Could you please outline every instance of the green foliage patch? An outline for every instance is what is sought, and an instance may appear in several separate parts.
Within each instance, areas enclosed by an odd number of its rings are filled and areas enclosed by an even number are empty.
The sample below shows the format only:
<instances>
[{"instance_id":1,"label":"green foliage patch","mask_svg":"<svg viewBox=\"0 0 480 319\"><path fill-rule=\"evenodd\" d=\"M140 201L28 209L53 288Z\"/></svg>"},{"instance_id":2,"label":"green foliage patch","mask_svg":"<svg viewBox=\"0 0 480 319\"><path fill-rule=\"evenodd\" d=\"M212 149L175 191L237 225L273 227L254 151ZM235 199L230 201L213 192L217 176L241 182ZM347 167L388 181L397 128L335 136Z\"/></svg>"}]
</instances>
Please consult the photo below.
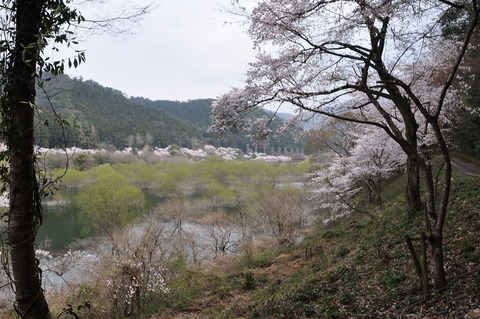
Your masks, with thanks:
<instances>
[{"instance_id":1,"label":"green foliage patch","mask_svg":"<svg viewBox=\"0 0 480 319\"><path fill-rule=\"evenodd\" d=\"M80 218L85 226L85 233L90 234L111 233L124 226L132 223L137 220L144 212L145 197L141 190L137 187L129 184L127 178L114 171L110 165L105 164L95 169L96 181L92 184L84 187L76 197L77 204L80 208Z\"/></svg>"}]
</instances>

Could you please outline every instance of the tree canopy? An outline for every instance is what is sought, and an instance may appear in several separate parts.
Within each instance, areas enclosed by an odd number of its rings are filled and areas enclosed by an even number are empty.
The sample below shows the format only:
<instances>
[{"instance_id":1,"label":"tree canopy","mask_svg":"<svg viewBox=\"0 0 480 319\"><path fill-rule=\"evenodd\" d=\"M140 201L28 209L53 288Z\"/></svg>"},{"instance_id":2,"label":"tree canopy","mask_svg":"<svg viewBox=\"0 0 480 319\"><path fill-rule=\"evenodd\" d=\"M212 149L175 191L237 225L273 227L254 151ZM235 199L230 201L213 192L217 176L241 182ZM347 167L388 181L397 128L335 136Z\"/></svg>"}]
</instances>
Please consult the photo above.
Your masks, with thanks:
<instances>
[{"instance_id":1,"label":"tree canopy","mask_svg":"<svg viewBox=\"0 0 480 319\"><path fill-rule=\"evenodd\" d=\"M429 241L432 247L433 273L435 288L442 289L447 285L443 260L442 235L450 193L451 164L444 130L445 112L455 108L459 99L452 87L477 25L480 9L476 3L422 0L413 5L407 1L315 1L311 0L279 1L260 1L249 14L239 1L234 1L250 20L249 33L258 51L256 61L252 62L247 72L247 79L243 88L236 88L218 98L212 105L213 130L223 132L235 127L252 128L245 115L259 108L286 104L296 108L297 114L295 121L300 122L313 113L381 128L398 144L407 156L407 198L411 211L423 211L420 193L420 169L427 194L425 203L428 217L425 227L429 234ZM457 38L446 37L441 22L453 8L463 12L465 26ZM444 170L441 193L436 191L436 181L432 172L431 159L433 152L440 152Z\"/></svg>"}]
</instances>

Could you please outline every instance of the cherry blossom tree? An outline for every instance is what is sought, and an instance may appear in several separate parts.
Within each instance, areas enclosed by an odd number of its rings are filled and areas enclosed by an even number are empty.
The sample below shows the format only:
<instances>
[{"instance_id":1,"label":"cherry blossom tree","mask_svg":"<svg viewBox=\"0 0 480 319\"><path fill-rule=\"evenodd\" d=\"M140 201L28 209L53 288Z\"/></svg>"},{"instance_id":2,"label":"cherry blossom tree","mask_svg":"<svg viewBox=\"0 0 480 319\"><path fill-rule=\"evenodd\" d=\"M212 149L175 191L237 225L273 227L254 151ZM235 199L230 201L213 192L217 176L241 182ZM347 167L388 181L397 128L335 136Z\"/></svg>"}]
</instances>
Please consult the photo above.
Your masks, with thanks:
<instances>
[{"instance_id":1,"label":"cherry blossom tree","mask_svg":"<svg viewBox=\"0 0 480 319\"><path fill-rule=\"evenodd\" d=\"M352 155L350 158L350 162L353 167L352 171L362 183L370 194L369 198L379 205L383 204L381 195L382 183L400 169L405 164L406 156L400 147L382 131L375 127L370 127L365 129L362 135L357 136L355 148L352 151Z\"/></svg>"},{"instance_id":2,"label":"cherry blossom tree","mask_svg":"<svg viewBox=\"0 0 480 319\"><path fill-rule=\"evenodd\" d=\"M450 157L442 128L442 114L454 98L451 87L477 24L480 10L476 1L422 0L413 3L401 0L385 1L376 0L332 1L297 0L267 0L259 2L248 17L250 24L249 33L258 51L257 57L248 70L245 87L232 89L212 103L212 130L222 132L233 126L238 127L249 126L243 117L257 108L288 105L297 110L296 122L313 113L353 121L344 114L355 113L354 121L383 129L401 148L407 156L407 198L411 211L422 211L420 192L420 169L425 186L427 219L425 226L432 251L434 286L442 290L447 284L443 259L443 230L449 201L451 173ZM453 40L443 36L440 21L451 8L465 11L467 27L460 37ZM435 192L435 180L431 165L432 145L436 145L443 161L444 172L441 192Z\"/></svg>"},{"instance_id":3,"label":"cherry blossom tree","mask_svg":"<svg viewBox=\"0 0 480 319\"><path fill-rule=\"evenodd\" d=\"M312 199L317 203L316 207L327 212L328 216L325 221L329 221L345 215L354 210L362 212L355 202L355 195L363 191L369 200L379 205L382 205L382 183L395 173L404 168L406 158L405 154L398 144L393 141L384 131L377 127L372 126L368 127L362 126L362 130L351 131L349 140L351 145L346 152L341 153L333 150L324 155L330 158L329 164L309 175L310 184L314 190Z\"/></svg>"}]
</instances>

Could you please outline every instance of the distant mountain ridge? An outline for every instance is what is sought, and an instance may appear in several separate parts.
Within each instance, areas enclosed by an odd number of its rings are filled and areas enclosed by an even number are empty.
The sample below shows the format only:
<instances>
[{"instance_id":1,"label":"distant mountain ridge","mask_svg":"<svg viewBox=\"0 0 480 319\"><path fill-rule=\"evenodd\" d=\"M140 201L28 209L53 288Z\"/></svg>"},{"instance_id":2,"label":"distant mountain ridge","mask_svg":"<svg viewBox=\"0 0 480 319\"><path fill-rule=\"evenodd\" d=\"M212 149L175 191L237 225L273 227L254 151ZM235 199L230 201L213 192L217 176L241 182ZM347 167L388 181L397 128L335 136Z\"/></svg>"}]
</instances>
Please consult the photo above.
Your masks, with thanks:
<instances>
[{"instance_id":1,"label":"distant mountain ridge","mask_svg":"<svg viewBox=\"0 0 480 319\"><path fill-rule=\"evenodd\" d=\"M134 96L131 100L148 107L161 110L167 114L190 122L197 126L203 132L202 136L202 140L207 143L216 146L223 146L239 148L246 152L247 148L268 153L277 153L296 150L298 151L303 148L303 142L297 142L291 133L281 134L276 134L284 122L283 115L286 120L293 118L293 115L286 113L282 115L280 113L275 115L271 111L257 110L250 115L253 117L274 117L270 124L272 132L267 146L263 141L254 141L244 132L220 137L216 136L207 132L210 125L210 109L213 99L201 99L185 101L172 101L158 100L154 101L144 98Z\"/></svg>"},{"instance_id":2,"label":"distant mountain ridge","mask_svg":"<svg viewBox=\"0 0 480 319\"><path fill-rule=\"evenodd\" d=\"M38 90L37 103L39 110L36 117L36 144L43 147L52 147L75 146L85 148L105 148L122 149L127 147L142 148L146 146L163 147L175 144L183 147L194 148L207 144L239 148L245 151L255 143L245 134L236 134L221 139L207 132L210 121L210 107L212 99L189 100L184 102L163 100L154 101L140 97L127 98L121 91L104 87L94 81L71 78L66 75L60 75L48 81ZM283 148L300 148L301 144L296 143L289 135L271 141L270 146L276 149ZM278 128L283 122L277 117L272 124ZM62 128L61 124L69 123Z\"/></svg>"},{"instance_id":3,"label":"distant mountain ridge","mask_svg":"<svg viewBox=\"0 0 480 319\"><path fill-rule=\"evenodd\" d=\"M158 109L171 116L188 121L204 129L208 128L210 124L210 107L214 99L200 99L190 100L182 102L180 101L160 100L154 101L141 97L133 97L129 99L138 104L154 109Z\"/></svg>"}]
</instances>

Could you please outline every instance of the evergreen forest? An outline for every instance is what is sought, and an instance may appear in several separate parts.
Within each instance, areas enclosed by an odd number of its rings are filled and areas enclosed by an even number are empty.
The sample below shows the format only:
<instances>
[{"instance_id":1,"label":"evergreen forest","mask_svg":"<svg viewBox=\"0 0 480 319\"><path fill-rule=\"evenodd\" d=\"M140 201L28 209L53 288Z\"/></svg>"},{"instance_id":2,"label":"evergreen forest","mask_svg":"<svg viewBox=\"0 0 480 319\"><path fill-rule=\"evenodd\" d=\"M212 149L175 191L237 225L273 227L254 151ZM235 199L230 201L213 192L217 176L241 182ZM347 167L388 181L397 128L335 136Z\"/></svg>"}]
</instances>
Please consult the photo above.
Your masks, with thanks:
<instances>
[{"instance_id":1,"label":"evergreen forest","mask_svg":"<svg viewBox=\"0 0 480 319\"><path fill-rule=\"evenodd\" d=\"M165 147L171 145L177 145L181 147L194 148L208 144L218 147L221 146L238 148L246 152L248 146L258 145L265 146L265 141L257 141L242 131L221 137L207 132L210 121L210 106L213 100L207 99L190 100L184 102L163 100L153 101L145 98L135 97L128 98L120 91L102 86L94 81L71 78L66 75L50 76L38 91L38 111L36 115L35 140L37 145L43 147L70 147L116 149L154 147ZM303 142L297 142L291 133L271 138L265 151L275 149L284 148L301 150ZM271 128L274 133L281 127L284 121L266 111L259 111L251 117L266 116L272 117Z\"/></svg>"}]
</instances>

